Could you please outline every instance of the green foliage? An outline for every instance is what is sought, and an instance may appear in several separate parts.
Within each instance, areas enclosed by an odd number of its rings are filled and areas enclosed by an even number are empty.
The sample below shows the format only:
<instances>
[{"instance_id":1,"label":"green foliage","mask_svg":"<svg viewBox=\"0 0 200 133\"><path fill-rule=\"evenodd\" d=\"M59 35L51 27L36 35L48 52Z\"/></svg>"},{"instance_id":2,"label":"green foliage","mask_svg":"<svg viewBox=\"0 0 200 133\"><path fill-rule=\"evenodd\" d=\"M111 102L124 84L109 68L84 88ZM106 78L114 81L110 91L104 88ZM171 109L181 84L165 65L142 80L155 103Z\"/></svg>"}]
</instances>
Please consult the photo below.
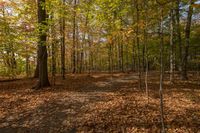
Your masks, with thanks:
<instances>
[{"instance_id":1,"label":"green foliage","mask_svg":"<svg viewBox=\"0 0 200 133\"><path fill-rule=\"evenodd\" d=\"M73 47L73 39L72 34L74 30L74 16L76 20L75 31L77 35L76 40L77 57L76 58L80 58L80 53L83 51L85 64L88 64L91 57L96 59L97 57L96 66L108 67L108 52L110 44L112 48L113 61L115 65L118 63L119 57L119 45L123 45L123 58L129 67L132 63L133 54L137 55L135 40L138 36L140 44L140 58L143 59L142 54L144 47L144 30L146 30L148 37L147 44L149 61L152 68L157 69L159 66L159 58L160 38L158 34L160 25L161 7L163 10L164 22L162 22L164 26L164 62L167 69L169 65L169 52L170 48L169 43L169 35L170 31L169 27L170 23L169 14L170 10L176 8L175 1L166 2L165 0L158 0L159 3L154 0L137 0L84 0L74 5L73 1L67 1L63 3L61 0L46 0L46 3L41 3L47 12L48 18L45 23L47 25L38 25L37 20L37 4L35 0L19 0L15 1L11 1L3 5L0 1L0 58L1 56L0 65L1 67L0 74L10 76L12 75L25 74L26 68L26 59L29 58L29 63L32 67L32 71L35 68L37 52L38 36L39 33L44 33L48 35L48 38L46 43L50 57L51 55L51 44L55 43L56 58L57 60L57 67L59 67L60 55L60 43L61 35L60 31L61 18L65 19L65 24L66 54L67 66L70 70ZM200 29L198 19L195 19L198 15L199 11L198 6L195 6L194 22L192 26L190 56L191 57L190 64L198 64L199 60L198 54L199 48L194 48L199 42ZM184 46L184 35L185 19L188 3L187 1L183 0L181 3L181 32L182 42ZM136 7L138 3L139 20L137 21ZM178 45L176 42L176 57L178 54ZM138 34L136 34L137 26L139 29ZM193 57L193 53L197 54ZM80 59L76 60L80 63ZM51 67L50 62L48 67Z\"/></svg>"}]
</instances>

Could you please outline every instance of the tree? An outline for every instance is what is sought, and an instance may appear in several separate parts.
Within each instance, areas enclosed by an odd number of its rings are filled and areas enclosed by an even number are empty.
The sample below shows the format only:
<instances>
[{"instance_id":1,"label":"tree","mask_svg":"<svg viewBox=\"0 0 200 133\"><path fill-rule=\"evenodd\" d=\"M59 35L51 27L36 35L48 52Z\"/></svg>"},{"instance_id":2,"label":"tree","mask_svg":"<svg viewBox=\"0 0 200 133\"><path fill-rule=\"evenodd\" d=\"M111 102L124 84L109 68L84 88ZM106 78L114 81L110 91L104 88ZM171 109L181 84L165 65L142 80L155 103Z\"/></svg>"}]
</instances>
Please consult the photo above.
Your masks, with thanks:
<instances>
[{"instance_id":1,"label":"tree","mask_svg":"<svg viewBox=\"0 0 200 133\"><path fill-rule=\"evenodd\" d=\"M174 51L175 37L174 39L175 35L174 32L174 28L175 22L174 15L173 2L172 5L172 9L170 11L170 83L172 83L174 78Z\"/></svg>"},{"instance_id":2,"label":"tree","mask_svg":"<svg viewBox=\"0 0 200 133\"><path fill-rule=\"evenodd\" d=\"M72 52L73 50L72 55L72 60L73 64L72 62L73 65L72 69L73 67L72 73L76 73L77 69L76 71L77 66L75 65L77 65L76 62L76 13L77 1L75 0L73 0L73 45Z\"/></svg>"},{"instance_id":3,"label":"tree","mask_svg":"<svg viewBox=\"0 0 200 133\"><path fill-rule=\"evenodd\" d=\"M145 23L144 34L144 48L145 52L144 50L145 54L145 65L146 63L145 67L146 65L145 72L145 85L146 93L148 100L149 103L149 97L148 82L148 68L149 70L148 66L149 68L148 63L148 49L147 45L148 41L148 32L147 34L148 30L148 1L146 0L144 0L144 13L145 13L144 17L145 21L144 19Z\"/></svg>"},{"instance_id":4,"label":"tree","mask_svg":"<svg viewBox=\"0 0 200 133\"><path fill-rule=\"evenodd\" d=\"M140 46L139 31L139 25L140 19L139 21L140 17L139 19L140 15L139 8L139 4L138 0L136 0L135 4L136 2L136 20L137 24L136 29L136 38L137 52L137 56L138 60L137 58L138 62L138 84L140 90L141 88L141 75L140 60Z\"/></svg>"},{"instance_id":5,"label":"tree","mask_svg":"<svg viewBox=\"0 0 200 133\"><path fill-rule=\"evenodd\" d=\"M160 26L160 30L159 32L160 36L159 34L160 38L160 88L159 93L160 91L159 95L160 93L160 105L161 119L162 129L162 133L165 133L164 117L163 104L163 46L164 40L163 36L164 38L163 33L163 19L164 21L163 16L163 7L161 7L161 11ZM161 6L163 6L162 4Z\"/></svg>"},{"instance_id":6,"label":"tree","mask_svg":"<svg viewBox=\"0 0 200 133\"><path fill-rule=\"evenodd\" d=\"M50 34L52 39L51 44L51 54L52 58L51 62L52 72L52 84L55 85L55 83L56 77L55 79L56 73L56 56L55 58L56 54L56 50L55 43L56 43L54 35L55 33L55 24L53 23L51 25L51 33ZM52 12L50 16L50 20L53 22L54 16L54 12Z\"/></svg>"},{"instance_id":7,"label":"tree","mask_svg":"<svg viewBox=\"0 0 200 133\"><path fill-rule=\"evenodd\" d=\"M65 0L62 0L62 5L63 7L61 15L62 16L60 22L60 26L61 40L61 70L62 78L65 79L65 23L64 12Z\"/></svg>"},{"instance_id":8,"label":"tree","mask_svg":"<svg viewBox=\"0 0 200 133\"><path fill-rule=\"evenodd\" d=\"M147 83L148 71L155 70L159 70L159 51L158 44L159 38L157 34L160 12L153 7L157 5L155 0L145 1L147 0L86 0L82 1L78 0L46 0L46 5L42 4L49 17L53 11L53 22L49 22L50 16L45 23L39 23L40 35L46 32L47 38L44 44L50 56L56 54L55 57L49 58L48 65L52 73L53 67L52 63L64 79L65 71L70 70L74 73L81 72L103 71L108 72L112 70L114 72L123 72L131 70L138 70L138 88L140 88L142 80L142 70L145 69L145 80L146 92L148 87ZM25 0L9 1L0 2L0 25L1 59L0 65L2 69L0 73L7 76L18 75L33 74L32 68L36 67L35 72L35 77L39 77L39 45L36 53L37 42L42 42L36 39L38 31L37 24L37 8L37 4L35 0ZM200 40L194 41L199 36L194 33L199 31L194 27L199 23L189 24L196 21L196 15L189 21L189 16L185 15L186 11L181 9L186 9L189 5L186 1L176 0L174 1L168 1L163 10L163 38L164 44L163 53L163 67L170 71L170 79L172 82L176 68L180 67L179 71L182 76L187 71L194 70L193 64L193 60L185 60L189 57L193 58L198 53L193 53L193 45ZM194 14L198 11L194 5ZM168 16L171 9L171 17ZM171 28L168 28L170 23ZM158 1L165 2L163 0ZM182 30L184 27L185 31Z\"/></svg>"},{"instance_id":9,"label":"tree","mask_svg":"<svg viewBox=\"0 0 200 133\"><path fill-rule=\"evenodd\" d=\"M194 0L190 0L189 3L189 8L187 16L187 20L185 30L185 49L183 59L183 66L181 78L184 80L187 80L188 79L187 72L188 59L189 49L190 41L191 25L192 21L193 9Z\"/></svg>"},{"instance_id":10,"label":"tree","mask_svg":"<svg viewBox=\"0 0 200 133\"><path fill-rule=\"evenodd\" d=\"M37 62L36 69L35 69L33 78L39 78L39 51L37 51Z\"/></svg>"},{"instance_id":11,"label":"tree","mask_svg":"<svg viewBox=\"0 0 200 133\"><path fill-rule=\"evenodd\" d=\"M179 54L178 58L179 64L178 63L179 67L179 71L182 72L183 63L182 62L182 43L181 32L180 17L180 0L176 0L176 7L175 11L176 15L175 14L176 18L176 27L177 41L179 49Z\"/></svg>"},{"instance_id":12,"label":"tree","mask_svg":"<svg viewBox=\"0 0 200 133\"><path fill-rule=\"evenodd\" d=\"M38 0L38 20L39 28L38 45L38 51L39 67L39 81L36 87L33 88L38 89L50 86L49 79L48 81L48 76L47 59L47 50L46 46L47 32L46 28L47 28L46 18L45 1L46 0Z\"/></svg>"},{"instance_id":13,"label":"tree","mask_svg":"<svg viewBox=\"0 0 200 133\"><path fill-rule=\"evenodd\" d=\"M163 32L164 26L164 5L167 3L162 3L157 0L156 1L158 5L159 5L161 9L160 20L159 34L160 40L160 86L159 90L160 100L160 110L161 118L160 116L161 120L161 125L162 129L161 130L162 133L165 133L164 115L163 104L163 73L164 71L163 67L164 69L163 64L163 52L164 36Z\"/></svg>"}]
</instances>

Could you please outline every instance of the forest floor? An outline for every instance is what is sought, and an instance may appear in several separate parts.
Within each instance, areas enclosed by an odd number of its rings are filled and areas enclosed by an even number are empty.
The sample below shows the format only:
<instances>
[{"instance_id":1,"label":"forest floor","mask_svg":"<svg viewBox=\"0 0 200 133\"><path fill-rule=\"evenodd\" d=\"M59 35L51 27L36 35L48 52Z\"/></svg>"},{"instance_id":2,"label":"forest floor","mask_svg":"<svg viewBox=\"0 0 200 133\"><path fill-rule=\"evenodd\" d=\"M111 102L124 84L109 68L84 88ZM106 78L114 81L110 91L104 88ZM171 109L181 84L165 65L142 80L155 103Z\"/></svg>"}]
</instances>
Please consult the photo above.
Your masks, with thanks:
<instances>
[{"instance_id":1,"label":"forest floor","mask_svg":"<svg viewBox=\"0 0 200 133\"><path fill-rule=\"evenodd\" d=\"M138 82L136 74L125 74L121 73L113 74L113 78L108 74L94 74L90 76L85 74L81 75L66 75L66 79L62 81L61 77L56 77L56 85L42 90L34 90L30 89L38 82L34 79L24 79L13 81L8 81L0 82L0 133L25 133L29 132L38 133L56 133L60 132L67 133L134 133L138 132L145 133L145 132L154 133L160 132L159 89L159 77L158 73L152 72L149 77L149 103L148 101L143 84L143 89L138 89ZM170 75L165 74L164 91L164 117L166 130L171 133L200 133L200 87L193 75L189 75L191 80L183 82L177 79L172 85L167 81L169 76Z\"/></svg>"}]
</instances>

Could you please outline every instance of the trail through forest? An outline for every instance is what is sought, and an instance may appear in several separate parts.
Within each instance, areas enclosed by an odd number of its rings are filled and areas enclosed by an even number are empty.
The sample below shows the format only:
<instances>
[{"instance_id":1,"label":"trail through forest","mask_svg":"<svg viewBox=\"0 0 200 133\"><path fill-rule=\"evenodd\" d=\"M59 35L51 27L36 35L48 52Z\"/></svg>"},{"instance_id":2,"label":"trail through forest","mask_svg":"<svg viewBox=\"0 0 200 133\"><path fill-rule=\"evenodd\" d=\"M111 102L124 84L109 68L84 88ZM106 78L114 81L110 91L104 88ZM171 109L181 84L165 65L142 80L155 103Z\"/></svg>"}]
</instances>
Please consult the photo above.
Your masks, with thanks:
<instances>
[{"instance_id":1,"label":"trail through forest","mask_svg":"<svg viewBox=\"0 0 200 133\"><path fill-rule=\"evenodd\" d=\"M158 78L158 73L151 73L151 78L149 82L149 102L148 104L144 88L141 90L137 90L137 75L131 74L113 74L112 79L110 74L95 74L90 76L86 75L67 75L66 80L62 80L61 77L57 77L55 86L41 90L32 90L31 87L38 81L31 79L25 79L9 82L5 81L0 83L0 133L21 132L62 132L77 133L82 132L86 133L119 132L123 133L142 132L149 132L151 133L160 131L159 92L159 82L155 82ZM199 85L192 81L183 82L178 80L172 85L167 82L164 82L164 105L166 130L169 132L182 132L186 133L193 132L200 132L200 94ZM170 76L165 75L165 78Z\"/></svg>"}]
</instances>

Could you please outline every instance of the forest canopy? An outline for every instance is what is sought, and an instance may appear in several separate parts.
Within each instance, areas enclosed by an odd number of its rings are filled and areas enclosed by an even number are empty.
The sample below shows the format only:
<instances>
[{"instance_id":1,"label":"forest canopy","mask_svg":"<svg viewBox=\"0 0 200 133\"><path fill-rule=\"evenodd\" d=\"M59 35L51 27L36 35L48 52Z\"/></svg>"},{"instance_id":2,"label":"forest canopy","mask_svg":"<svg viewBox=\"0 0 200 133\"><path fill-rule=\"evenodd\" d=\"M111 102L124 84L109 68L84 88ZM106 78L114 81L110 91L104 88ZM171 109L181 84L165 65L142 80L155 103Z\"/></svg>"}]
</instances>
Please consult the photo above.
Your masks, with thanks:
<instances>
[{"instance_id":1,"label":"forest canopy","mask_svg":"<svg viewBox=\"0 0 200 133\"><path fill-rule=\"evenodd\" d=\"M51 71L54 69L56 73L72 73L76 73L102 71L131 71L136 71L138 67L138 62L141 69L145 70L145 57L147 56L149 69L154 70L158 69L159 65L160 26L162 24L163 36L163 58L165 70L170 70L170 60L172 57L173 70L187 71L188 70L193 71L199 69L199 32L199 1L178 0L174 1L160 0L87 0L51 0L41 1L41 5L45 10L46 14L45 19L45 24L38 23L37 0L2 0L0 3L0 39L1 45L0 75L12 78L20 76L32 76L37 66L37 56L38 36L41 31L46 33L47 39L44 45L46 45L48 54L48 70ZM190 6L193 10L191 23L188 22L188 13ZM189 37L187 34L186 28L189 28ZM54 68L53 68L52 62L56 62ZM163 16L162 21L160 19L161 14ZM187 39L189 39L189 45L187 45ZM147 51L144 50L146 46Z\"/></svg>"},{"instance_id":2,"label":"forest canopy","mask_svg":"<svg viewBox=\"0 0 200 133\"><path fill-rule=\"evenodd\" d=\"M81 1L77 0L65 0L67 1L51 0L40 3L46 10L46 14L45 25L38 23L37 0L3 0L0 4L1 14L0 16L1 36L0 40L1 44L1 76L14 77L26 74L27 76L31 76L36 67L37 61L37 55L38 35L41 29L47 33L47 40L45 44L47 46L48 56L52 57L52 49L54 50L53 54L56 67L56 73L61 73L64 68L68 72L78 73L92 71L105 71L113 69L113 71L128 71L137 69L138 61L137 57L139 55L141 68L145 69L145 57L148 56L148 64L150 69L157 69L159 61L159 27L161 22L163 24L164 54L164 63L167 70L170 66L170 32L172 32L173 50L174 57L173 61L175 70L185 65L184 57L185 51L189 51L187 57L189 59L188 66L189 70L197 70L199 66L199 18L199 6L198 1L193 1L192 7L194 11L192 16L190 44L189 48L185 43L186 37L187 14L190 2L188 1L179 1L153 0L149 1L141 0L128 0L124 1L120 0L85 0ZM52 69L52 58L48 58L48 67L51 72ZM145 56L145 47L147 42L148 52ZM161 13L164 21L160 22ZM172 27L169 26L173 18ZM56 48L51 48L53 43ZM66 60L64 65L62 59Z\"/></svg>"}]
</instances>

